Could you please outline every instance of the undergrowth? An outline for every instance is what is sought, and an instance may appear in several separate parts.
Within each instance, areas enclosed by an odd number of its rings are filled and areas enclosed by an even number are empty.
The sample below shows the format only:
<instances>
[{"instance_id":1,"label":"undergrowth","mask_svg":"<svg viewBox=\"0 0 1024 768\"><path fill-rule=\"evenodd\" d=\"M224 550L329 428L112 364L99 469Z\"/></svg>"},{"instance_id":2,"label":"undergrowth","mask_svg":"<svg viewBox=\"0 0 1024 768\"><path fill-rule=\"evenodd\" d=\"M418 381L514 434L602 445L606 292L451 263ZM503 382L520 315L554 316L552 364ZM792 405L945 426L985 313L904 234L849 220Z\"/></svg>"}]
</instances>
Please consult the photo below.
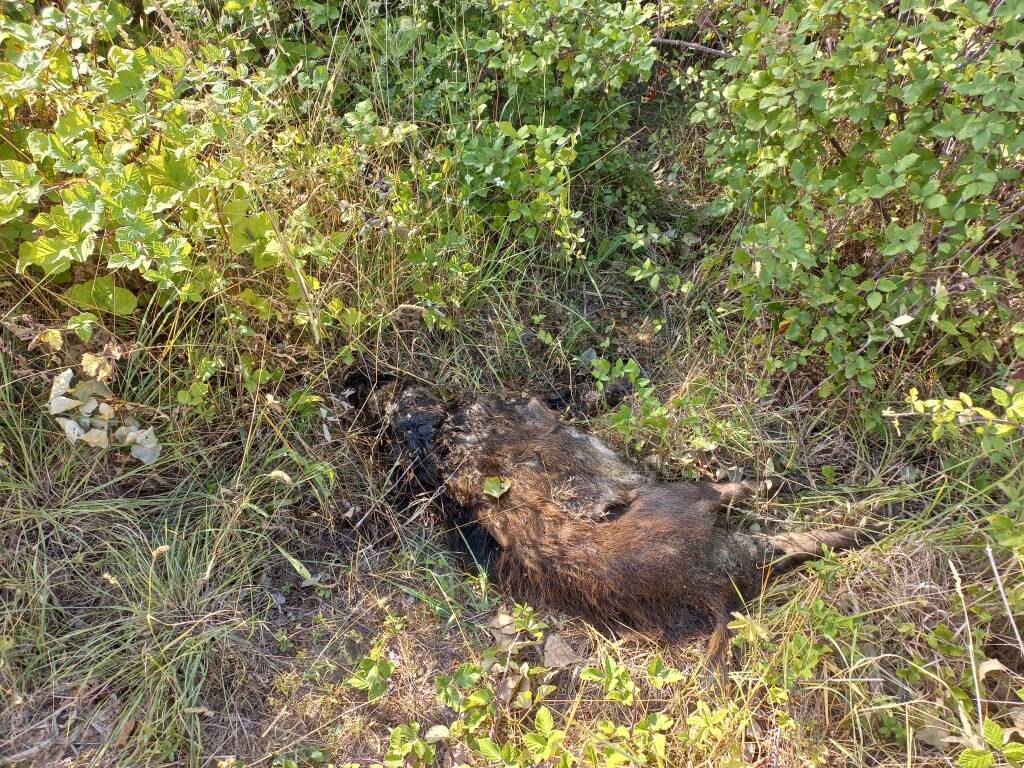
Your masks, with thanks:
<instances>
[{"instance_id":1,"label":"undergrowth","mask_svg":"<svg viewBox=\"0 0 1024 768\"><path fill-rule=\"evenodd\" d=\"M58 4L0 3L0 584L0 765L426 766L431 765L1020 765L1024 760L1024 513L1020 176L1024 71L1019 3L680 3L658 6L602 0L446 0L440 3L68 0ZM701 642L665 647L631 633L601 634L580 621L516 602L463 552L431 498L409 498L360 398L373 377L418 380L456 398L486 391L558 392L581 401L608 387L628 394L585 426L667 479L789 476L800 493L733 512L732 524L774 530L871 523L888 531L872 548L823 559L776 582L732 621L733 656L724 685L708 672Z\"/></svg>"}]
</instances>

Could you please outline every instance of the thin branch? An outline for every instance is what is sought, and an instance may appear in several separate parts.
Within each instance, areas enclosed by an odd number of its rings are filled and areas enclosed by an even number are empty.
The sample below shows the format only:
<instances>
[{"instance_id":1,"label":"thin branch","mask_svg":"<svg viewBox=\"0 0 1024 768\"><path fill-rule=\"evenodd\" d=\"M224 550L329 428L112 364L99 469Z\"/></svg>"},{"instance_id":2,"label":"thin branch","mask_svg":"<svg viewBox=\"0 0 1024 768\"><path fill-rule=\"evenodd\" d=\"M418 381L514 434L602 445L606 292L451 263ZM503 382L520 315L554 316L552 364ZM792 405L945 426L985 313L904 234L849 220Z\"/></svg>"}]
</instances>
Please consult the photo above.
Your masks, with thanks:
<instances>
[{"instance_id":1,"label":"thin branch","mask_svg":"<svg viewBox=\"0 0 1024 768\"><path fill-rule=\"evenodd\" d=\"M724 58L729 58L734 55L729 52L695 43L691 42L660 37L656 37L651 40L654 45L668 47L673 47L696 51Z\"/></svg>"},{"instance_id":2,"label":"thin branch","mask_svg":"<svg viewBox=\"0 0 1024 768\"><path fill-rule=\"evenodd\" d=\"M1014 615L1005 592L1002 579L994 557L992 547L986 545L986 551L998 588L1002 601L1007 612L1007 617L1009 621L1016 639L1017 645L1024 660L1024 641L1021 636L1015 620Z\"/></svg>"},{"instance_id":3,"label":"thin branch","mask_svg":"<svg viewBox=\"0 0 1024 768\"><path fill-rule=\"evenodd\" d=\"M847 155L844 149L832 135L825 133L825 137L829 143L842 159L846 159ZM891 221L891 217L887 212L881 199L873 198L873 201L887 226ZM876 279L880 272L875 274ZM893 262L890 259L890 264Z\"/></svg>"}]
</instances>

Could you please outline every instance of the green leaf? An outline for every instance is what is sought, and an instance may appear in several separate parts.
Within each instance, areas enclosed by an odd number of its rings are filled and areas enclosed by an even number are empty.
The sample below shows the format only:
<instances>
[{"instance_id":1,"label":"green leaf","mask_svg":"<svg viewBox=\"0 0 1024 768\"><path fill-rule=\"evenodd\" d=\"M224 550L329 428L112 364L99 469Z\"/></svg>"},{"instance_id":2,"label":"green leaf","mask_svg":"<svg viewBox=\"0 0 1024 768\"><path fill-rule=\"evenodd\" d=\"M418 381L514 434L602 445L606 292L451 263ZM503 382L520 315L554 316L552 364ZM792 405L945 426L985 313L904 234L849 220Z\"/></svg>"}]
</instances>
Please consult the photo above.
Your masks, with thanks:
<instances>
[{"instance_id":1,"label":"green leaf","mask_svg":"<svg viewBox=\"0 0 1024 768\"><path fill-rule=\"evenodd\" d=\"M867 297L867 303L870 309L877 309L881 304L883 300L882 294L876 291L871 291Z\"/></svg>"},{"instance_id":2,"label":"green leaf","mask_svg":"<svg viewBox=\"0 0 1024 768\"><path fill-rule=\"evenodd\" d=\"M278 544L274 542L275 546L281 554L292 566L296 573L306 581L312 581L314 580L310 572L303 563L286 551Z\"/></svg>"},{"instance_id":3,"label":"green leaf","mask_svg":"<svg viewBox=\"0 0 1024 768\"><path fill-rule=\"evenodd\" d=\"M647 671L651 684L657 689L661 689L667 685L678 682L684 679L683 673L676 669L665 664L660 655L656 655L650 665L648 666Z\"/></svg>"},{"instance_id":4,"label":"green leaf","mask_svg":"<svg viewBox=\"0 0 1024 768\"><path fill-rule=\"evenodd\" d=\"M229 245L233 252L240 253L263 243L272 230L272 226L269 217L265 212L250 216L237 217L231 220L229 230Z\"/></svg>"},{"instance_id":5,"label":"green leaf","mask_svg":"<svg viewBox=\"0 0 1024 768\"><path fill-rule=\"evenodd\" d=\"M990 391L995 402L999 405L1005 408L1010 406L1011 401L1008 393L1000 388L992 387Z\"/></svg>"},{"instance_id":6,"label":"green leaf","mask_svg":"<svg viewBox=\"0 0 1024 768\"><path fill-rule=\"evenodd\" d=\"M84 341L88 341L92 338L93 332L93 326L96 322L98 318L93 314L88 312L83 312L69 319L67 325L67 330L72 330Z\"/></svg>"},{"instance_id":7,"label":"green leaf","mask_svg":"<svg viewBox=\"0 0 1024 768\"><path fill-rule=\"evenodd\" d=\"M17 272L24 273L29 266L36 266L42 269L45 276L59 274L68 270L73 262L72 254L74 253L67 241L60 239L46 236L42 236L35 240L22 242L19 248L19 256L17 264Z\"/></svg>"},{"instance_id":8,"label":"green leaf","mask_svg":"<svg viewBox=\"0 0 1024 768\"><path fill-rule=\"evenodd\" d=\"M502 759L502 753L500 748L492 739L485 737L480 737L470 742L470 747L482 757L491 762L499 764Z\"/></svg>"},{"instance_id":9,"label":"green leaf","mask_svg":"<svg viewBox=\"0 0 1024 768\"><path fill-rule=\"evenodd\" d=\"M345 682L350 686L367 692L368 700L373 701L382 697L387 690L390 678L396 669L396 665L389 660L376 658L372 654L360 662L355 671Z\"/></svg>"},{"instance_id":10,"label":"green leaf","mask_svg":"<svg viewBox=\"0 0 1024 768\"><path fill-rule=\"evenodd\" d=\"M535 726L537 731L541 734L546 737L554 730L554 721L551 711L545 706L541 706L538 710L535 716Z\"/></svg>"},{"instance_id":11,"label":"green leaf","mask_svg":"<svg viewBox=\"0 0 1024 768\"><path fill-rule=\"evenodd\" d=\"M483 487L483 493L496 499L500 498L503 494L507 492L511 486L511 481L505 479L497 476L492 476L485 479Z\"/></svg>"},{"instance_id":12,"label":"green leaf","mask_svg":"<svg viewBox=\"0 0 1024 768\"><path fill-rule=\"evenodd\" d=\"M1016 742L1011 742L1002 747L1003 756L1013 765L1018 766L1024 763L1024 743Z\"/></svg>"},{"instance_id":13,"label":"green leaf","mask_svg":"<svg viewBox=\"0 0 1024 768\"><path fill-rule=\"evenodd\" d=\"M960 754L957 763L960 768L989 768L995 764L995 759L991 752L985 749L975 748L969 748Z\"/></svg>"},{"instance_id":14,"label":"green leaf","mask_svg":"<svg viewBox=\"0 0 1024 768\"><path fill-rule=\"evenodd\" d=\"M116 315L127 315L134 311L137 305L137 297L128 289L117 287L112 276L108 275L102 275L88 282L74 285L64 294L68 300L84 309L96 310Z\"/></svg>"},{"instance_id":15,"label":"green leaf","mask_svg":"<svg viewBox=\"0 0 1024 768\"><path fill-rule=\"evenodd\" d=\"M989 718L985 718L983 725L983 733L985 740L993 750L1001 750L1004 740L1004 732L1002 727Z\"/></svg>"}]
</instances>

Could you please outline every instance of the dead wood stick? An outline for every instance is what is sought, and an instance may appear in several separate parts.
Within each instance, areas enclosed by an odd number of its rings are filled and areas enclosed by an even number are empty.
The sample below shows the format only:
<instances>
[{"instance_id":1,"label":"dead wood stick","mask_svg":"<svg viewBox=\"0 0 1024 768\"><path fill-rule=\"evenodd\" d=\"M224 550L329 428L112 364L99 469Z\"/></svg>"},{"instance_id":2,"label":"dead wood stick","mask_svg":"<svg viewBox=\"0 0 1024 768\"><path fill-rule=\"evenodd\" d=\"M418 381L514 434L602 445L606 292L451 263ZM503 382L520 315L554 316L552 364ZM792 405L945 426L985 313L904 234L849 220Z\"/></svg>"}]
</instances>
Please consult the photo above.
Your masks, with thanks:
<instances>
[{"instance_id":1,"label":"dead wood stick","mask_svg":"<svg viewBox=\"0 0 1024 768\"><path fill-rule=\"evenodd\" d=\"M705 53L725 58L733 57L733 53L691 42L660 37L655 37L651 39L653 44L659 46L676 47Z\"/></svg>"}]
</instances>

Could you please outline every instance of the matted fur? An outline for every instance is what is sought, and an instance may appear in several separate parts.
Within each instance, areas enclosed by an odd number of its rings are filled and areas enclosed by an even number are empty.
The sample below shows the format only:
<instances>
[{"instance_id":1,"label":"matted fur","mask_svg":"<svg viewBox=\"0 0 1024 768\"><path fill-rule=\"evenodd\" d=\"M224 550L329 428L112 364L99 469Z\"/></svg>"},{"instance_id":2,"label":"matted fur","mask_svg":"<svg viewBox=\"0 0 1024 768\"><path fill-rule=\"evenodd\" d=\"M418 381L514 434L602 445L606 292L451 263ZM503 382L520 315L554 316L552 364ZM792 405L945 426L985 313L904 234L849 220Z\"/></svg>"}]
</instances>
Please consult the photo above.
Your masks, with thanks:
<instances>
[{"instance_id":1,"label":"matted fur","mask_svg":"<svg viewBox=\"0 0 1024 768\"><path fill-rule=\"evenodd\" d=\"M626 464L602 441L567 424L538 399L525 396L508 398L486 397L454 410L418 386L400 393L391 410L391 422L407 459L424 485L442 487L497 544L494 567L502 582L516 593L555 608L580 613L607 625L621 624L660 635L722 628L738 592L750 598L760 590L767 568L781 557L791 563L819 553L824 543L837 549L859 543L857 529L770 537L727 530L717 525L717 511L724 505L755 493L754 483L658 483ZM498 478L507 489L496 496L485 491L488 478Z\"/></svg>"}]
</instances>

